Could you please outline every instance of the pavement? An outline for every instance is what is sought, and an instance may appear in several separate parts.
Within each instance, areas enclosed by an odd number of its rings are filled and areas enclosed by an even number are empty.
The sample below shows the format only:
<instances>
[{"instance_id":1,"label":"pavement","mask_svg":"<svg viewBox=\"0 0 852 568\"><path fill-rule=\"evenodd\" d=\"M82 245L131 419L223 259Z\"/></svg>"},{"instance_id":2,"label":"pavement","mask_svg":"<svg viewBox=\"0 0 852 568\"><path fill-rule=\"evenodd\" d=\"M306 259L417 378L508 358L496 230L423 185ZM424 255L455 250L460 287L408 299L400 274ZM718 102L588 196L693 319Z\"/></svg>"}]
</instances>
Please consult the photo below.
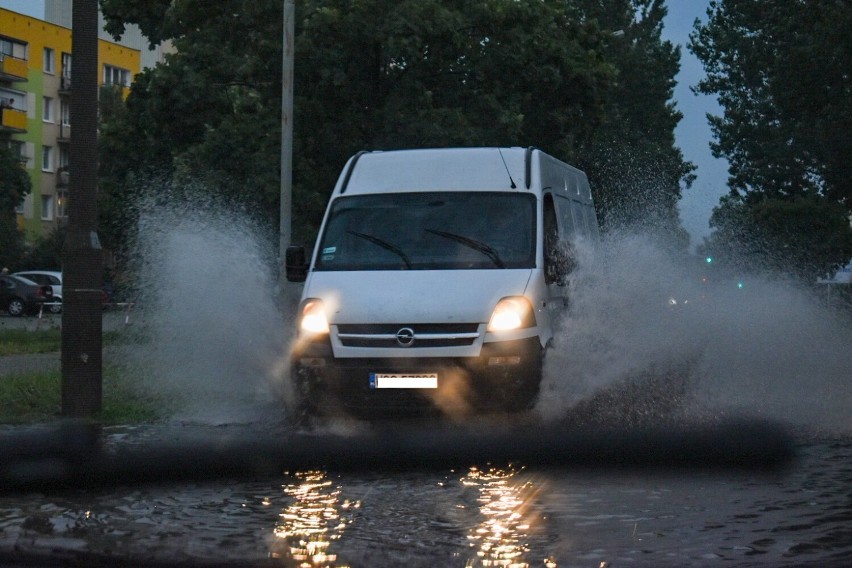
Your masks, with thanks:
<instances>
[{"instance_id":1,"label":"pavement","mask_svg":"<svg viewBox=\"0 0 852 568\"><path fill-rule=\"evenodd\" d=\"M61 371L61 353L57 352L0 356L0 378L7 376L37 372ZM50 329L61 329L62 315L51 315L19 317L12 317L2 313L0 317L0 331L15 329L34 331ZM103 324L103 331L117 331L122 329L133 322L133 316L130 312L122 311L110 311L104 313Z\"/></svg>"},{"instance_id":2,"label":"pavement","mask_svg":"<svg viewBox=\"0 0 852 568\"><path fill-rule=\"evenodd\" d=\"M0 378L16 375L45 372L60 371L61 367L61 357L59 352L47 353L14 355L0 357Z\"/></svg>"}]
</instances>

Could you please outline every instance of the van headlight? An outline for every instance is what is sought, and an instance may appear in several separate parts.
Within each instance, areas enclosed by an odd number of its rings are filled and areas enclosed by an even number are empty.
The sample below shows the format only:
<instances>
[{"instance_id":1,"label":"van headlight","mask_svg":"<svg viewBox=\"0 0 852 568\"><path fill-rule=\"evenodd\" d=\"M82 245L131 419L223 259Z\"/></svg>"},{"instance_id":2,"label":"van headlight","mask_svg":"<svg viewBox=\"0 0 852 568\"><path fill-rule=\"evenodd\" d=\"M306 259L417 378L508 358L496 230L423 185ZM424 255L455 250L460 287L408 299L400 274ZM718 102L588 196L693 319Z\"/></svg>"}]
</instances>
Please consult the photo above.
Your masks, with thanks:
<instances>
[{"instance_id":1,"label":"van headlight","mask_svg":"<svg viewBox=\"0 0 852 568\"><path fill-rule=\"evenodd\" d=\"M307 299L302 306L299 327L301 331L313 334L325 334L329 333L329 327L323 302L318 299Z\"/></svg>"},{"instance_id":2,"label":"van headlight","mask_svg":"<svg viewBox=\"0 0 852 568\"><path fill-rule=\"evenodd\" d=\"M507 297L503 298L498 302L493 311L486 330L490 332L499 331L505 331L535 326L535 319L531 304L525 297Z\"/></svg>"}]
</instances>

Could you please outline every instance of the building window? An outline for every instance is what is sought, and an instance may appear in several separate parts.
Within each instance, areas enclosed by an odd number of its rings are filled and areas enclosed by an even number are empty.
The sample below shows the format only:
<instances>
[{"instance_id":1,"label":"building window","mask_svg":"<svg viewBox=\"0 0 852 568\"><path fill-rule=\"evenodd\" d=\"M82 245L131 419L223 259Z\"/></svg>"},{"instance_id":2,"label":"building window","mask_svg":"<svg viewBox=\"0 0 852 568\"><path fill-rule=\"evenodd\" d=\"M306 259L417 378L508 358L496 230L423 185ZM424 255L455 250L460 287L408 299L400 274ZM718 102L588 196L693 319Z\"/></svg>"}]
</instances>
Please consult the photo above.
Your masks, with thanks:
<instances>
[{"instance_id":1,"label":"building window","mask_svg":"<svg viewBox=\"0 0 852 568\"><path fill-rule=\"evenodd\" d=\"M53 148L49 146L42 146L42 170L49 172L53 171Z\"/></svg>"},{"instance_id":2,"label":"building window","mask_svg":"<svg viewBox=\"0 0 852 568\"><path fill-rule=\"evenodd\" d=\"M50 195L41 195L41 220L52 220L54 212L54 196Z\"/></svg>"},{"instance_id":3,"label":"building window","mask_svg":"<svg viewBox=\"0 0 852 568\"><path fill-rule=\"evenodd\" d=\"M5 105L17 110L25 112L28 110L27 103L27 93L0 87L0 99Z\"/></svg>"},{"instance_id":4,"label":"building window","mask_svg":"<svg viewBox=\"0 0 852 568\"><path fill-rule=\"evenodd\" d=\"M64 191L60 191L57 195L56 212L56 216L60 218L68 217L66 216L68 215L67 210L68 206L67 199L68 192Z\"/></svg>"},{"instance_id":5,"label":"building window","mask_svg":"<svg viewBox=\"0 0 852 568\"><path fill-rule=\"evenodd\" d=\"M61 75L64 77L71 78L71 66L72 58L70 53L64 52L61 55Z\"/></svg>"},{"instance_id":6,"label":"building window","mask_svg":"<svg viewBox=\"0 0 852 568\"><path fill-rule=\"evenodd\" d=\"M123 87L130 87L130 71L108 65L104 65L104 74L103 81L104 85L115 85Z\"/></svg>"},{"instance_id":7,"label":"building window","mask_svg":"<svg viewBox=\"0 0 852 568\"><path fill-rule=\"evenodd\" d=\"M71 90L71 68L72 58L70 53L63 52L61 55L61 69L60 88L63 90Z\"/></svg>"},{"instance_id":8,"label":"building window","mask_svg":"<svg viewBox=\"0 0 852 568\"><path fill-rule=\"evenodd\" d=\"M27 44L4 38L0 38L0 54L26 60L27 58Z\"/></svg>"},{"instance_id":9,"label":"building window","mask_svg":"<svg viewBox=\"0 0 852 568\"><path fill-rule=\"evenodd\" d=\"M43 50L43 69L45 73L54 74L54 63L55 53L52 48L45 47Z\"/></svg>"},{"instance_id":10,"label":"building window","mask_svg":"<svg viewBox=\"0 0 852 568\"><path fill-rule=\"evenodd\" d=\"M43 122L53 122L53 117L54 113L53 106L53 98L49 97L43 97Z\"/></svg>"},{"instance_id":11,"label":"building window","mask_svg":"<svg viewBox=\"0 0 852 568\"><path fill-rule=\"evenodd\" d=\"M60 100L60 118L62 126L70 126L70 103L66 100Z\"/></svg>"},{"instance_id":12,"label":"building window","mask_svg":"<svg viewBox=\"0 0 852 568\"><path fill-rule=\"evenodd\" d=\"M58 165L59 169L63 170L67 170L70 162L70 151L68 145L60 145L58 158L59 160Z\"/></svg>"}]
</instances>

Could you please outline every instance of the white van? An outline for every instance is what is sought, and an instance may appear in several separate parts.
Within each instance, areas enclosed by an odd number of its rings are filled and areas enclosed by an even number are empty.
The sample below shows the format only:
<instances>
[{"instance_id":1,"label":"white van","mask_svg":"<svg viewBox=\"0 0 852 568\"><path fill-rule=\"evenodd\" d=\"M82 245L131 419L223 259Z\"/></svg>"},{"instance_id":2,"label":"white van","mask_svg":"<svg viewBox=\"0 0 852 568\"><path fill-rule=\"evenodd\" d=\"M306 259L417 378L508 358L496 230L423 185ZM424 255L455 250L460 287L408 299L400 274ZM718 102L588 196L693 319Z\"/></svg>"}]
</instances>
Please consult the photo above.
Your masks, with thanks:
<instances>
[{"instance_id":1,"label":"white van","mask_svg":"<svg viewBox=\"0 0 852 568\"><path fill-rule=\"evenodd\" d=\"M534 148L451 148L362 152L348 160L333 191L309 264L302 246L287 249L287 280L305 282L299 312L297 337L292 354L292 371L299 413L323 414L341 409L365 416L379 409L435 408L450 414L492 410L519 411L533 407L538 396L544 355L553 337L556 320L567 304L568 278L573 262L570 245L578 239L598 239L598 225L586 174Z\"/></svg>"}]
</instances>

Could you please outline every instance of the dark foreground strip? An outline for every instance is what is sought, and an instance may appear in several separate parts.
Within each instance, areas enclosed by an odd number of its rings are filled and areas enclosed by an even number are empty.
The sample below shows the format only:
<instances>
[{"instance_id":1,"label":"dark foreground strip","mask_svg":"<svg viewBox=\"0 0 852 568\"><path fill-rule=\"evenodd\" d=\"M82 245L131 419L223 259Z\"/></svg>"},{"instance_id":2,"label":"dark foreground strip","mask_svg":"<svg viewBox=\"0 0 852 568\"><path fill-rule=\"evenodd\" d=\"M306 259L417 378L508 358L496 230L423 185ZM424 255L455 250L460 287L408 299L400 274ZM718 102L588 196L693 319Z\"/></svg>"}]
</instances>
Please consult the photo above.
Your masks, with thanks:
<instances>
[{"instance_id":1,"label":"dark foreground strip","mask_svg":"<svg viewBox=\"0 0 852 568\"><path fill-rule=\"evenodd\" d=\"M737 421L709 426L689 426L611 430L570 428L565 426L465 429L461 427L399 428L355 436L289 434L263 439L255 435L240 435L204 430L174 442L103 449L98 426L70 424L51 430L7 433L0 438L0 493L15 493L24 490L52 491L81 488L95 489L114 486L223 479L254 479L279 476L284 472L324 469L336 472L396 471L407 470L445 470L487 463L514 463L537 468L593 469L603 471L647 469L656 470L688 469L707 470L779 470L794 463L796 446L790 435L778 425L756 421Z\"/></svg>"}]
</instances>

